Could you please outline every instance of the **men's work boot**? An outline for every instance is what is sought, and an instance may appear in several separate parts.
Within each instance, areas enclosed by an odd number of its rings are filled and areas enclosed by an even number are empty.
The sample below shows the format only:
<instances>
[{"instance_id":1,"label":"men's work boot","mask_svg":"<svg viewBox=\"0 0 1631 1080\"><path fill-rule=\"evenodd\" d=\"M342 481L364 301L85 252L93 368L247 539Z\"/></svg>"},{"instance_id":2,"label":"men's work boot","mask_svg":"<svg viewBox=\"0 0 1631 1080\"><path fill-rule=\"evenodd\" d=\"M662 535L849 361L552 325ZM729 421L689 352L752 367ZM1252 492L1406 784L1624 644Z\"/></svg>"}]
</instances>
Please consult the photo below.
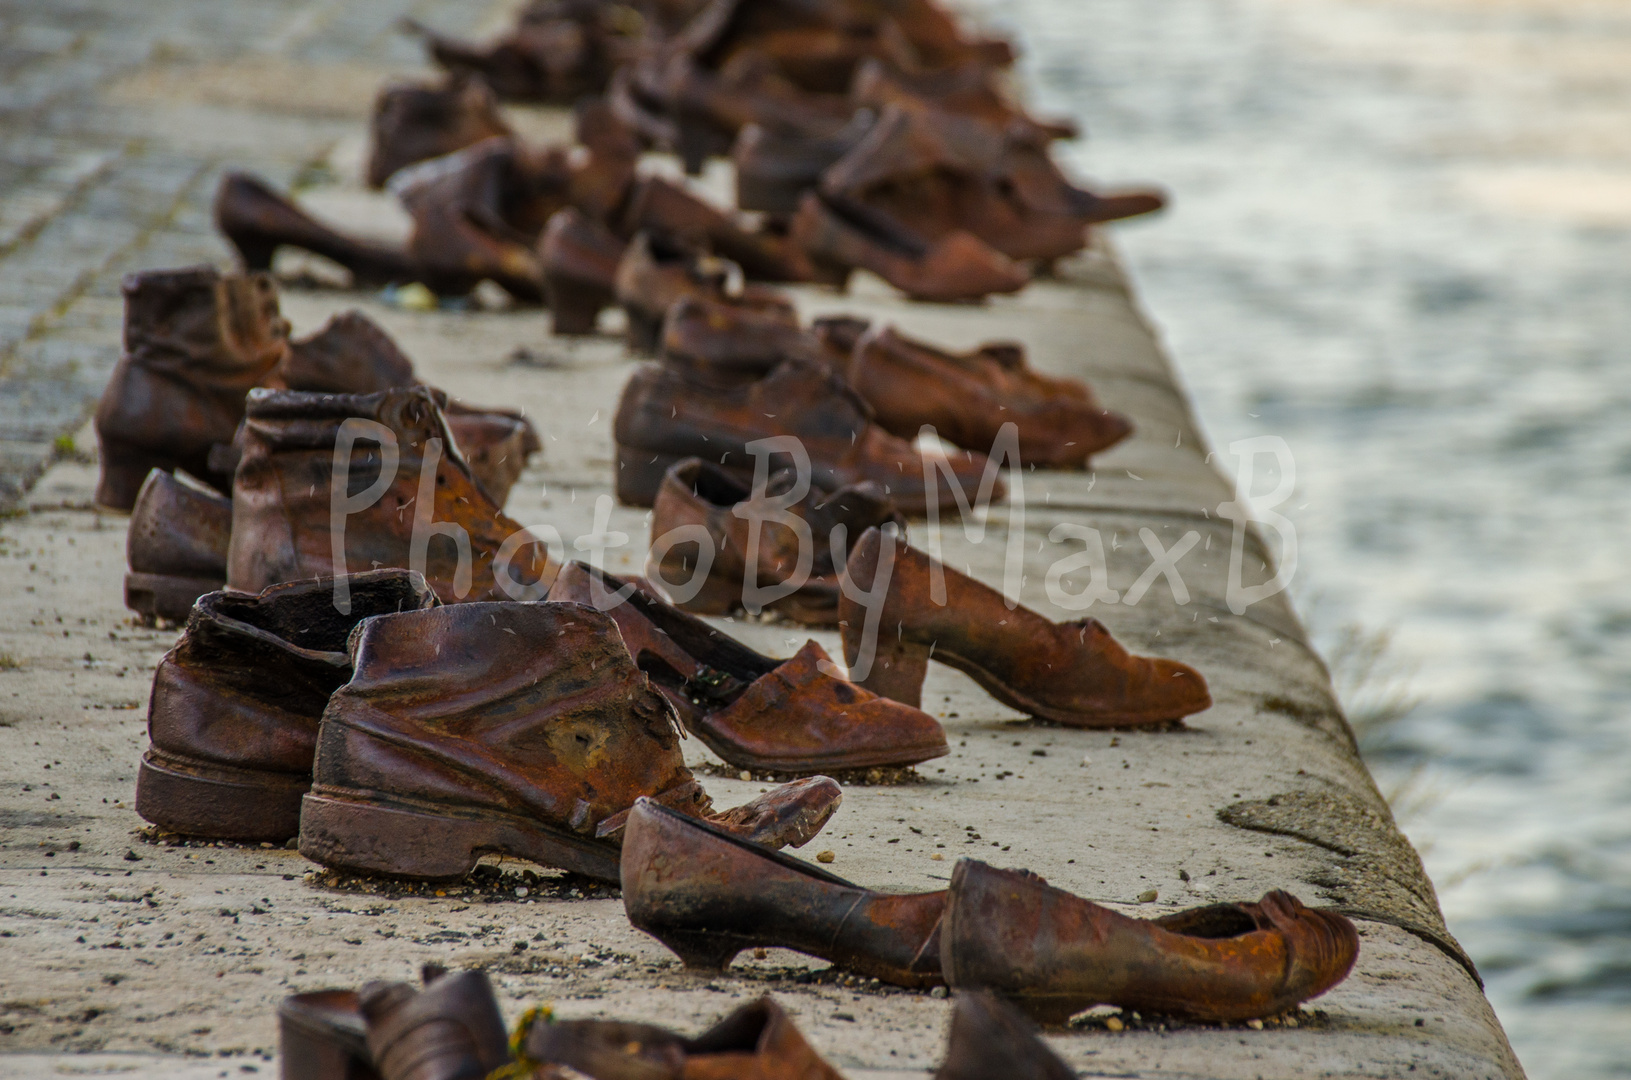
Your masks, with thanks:
<instances>
[{"instance_id":1,"label":"men's work boot","mask_svg":"<svg viewBox=\"0 0 1631 1080\"><path fill-rule=\"evenodd\" d=\"M213 445L230 444L244 412L244 397L285 357L289 324L279 314L275 284L264 274L224 275L211 266L128 274L122 285L125 301L124 350L101 397L95 417L101 466L96 502L113 510L130 511L150 470L180 468L226 492L231 490L231 477L211 470L208 456Z\"/></svg>"},{"instance_id":2,"label":"men's work boot","mask_svg":"<svg viewBox=\"0 0 1631 1080\"><path fill-rule=\"evenodd\" d=\"M587 335L595 332L600 312L615 303L617 271L625 250L625 244L605 226L574 207L567 207L551 217L540 241L538 255L554 333L569 335Z\"/></svg>"},{"instance_id":3,"label":"men's work boot","mask_svg":"<svg viewBox=\"0 0 1631 1080\"><path fill-rule=\"evenodd\" d=\"M1077 1074L1039 1036L1034 1024L1012 1005L984 990L960 989L954 999L946 1055L933 1080L1075 1080Z\"/></svg>"},{"instance_id":4,"label":"men's work boot","mask_svg":"<svg viewBox=\"0 0 1631 1080\"><path fill-rule=\"evenodd\" d=\"M635 799L649 795L694 816L712 816L763 842L802 844L819 831L842 798L836 784L825 778L783 786L727 813L714 815L709 798L683 763L674 713L635 666L612 620L591 608L561 603L461 604L369 620L351 640L355 674L331 699L321 727L312 790L304 797L299 848L308 858L335 869L426 879L459 879L473 869L481 853L496 852L614 882L618 875L618 839Z\"/></svg>"},{"instance_id":5,"label":"men's work boot","mask_svg":"<svg viewBox=\"0 0 1631 1080\"><path fill-rule=\"evenodd\" d=\"M493 93L482 80L455 77L440 83L395 81L382 89L375 100L371 122L371 147L366 173L367 186L381 189L395 172L406 166L452 153L491 137L512 137L513 131L500 114Z\"/></svg>"},{"instance_id":6,"label":"men's work boot","mask_svg":"<svg viewBox=\"0 0 1631 1080\"><path fill-rule=\"evenodd\" d=\"M932 600L932 558L900 541L892 544L893 567L884 567L885 538L877 528L869 530L851 550L847 571L857 590L870 593L880 573L889 573L887 593L876 627L876 654L861 685L898 701L917 705L929 658L962 671L1003 704L1032 716L1073 727L1098 728L1166 723L1209 708L1212 703L1204 678L1193 668L1177 661L1130 655L1096 619L1086 618L1057 624L1022 606L1009 611L1002 593L944 565L945 604ZM839 610L847 665L854 670L861 661L868 611L845 596Z\"/></svg>"},{"instance_id":7,"label":"men's work boot","mask_svg":"<svg viewBox=\"0 0 1631 1080\"><path fill-rule=\"evenodd\" d=\"M699 255L691 248L654 234L640 233L633 238L618 265L614 283L615 298L627 315L629 348L647 354L656 351L667 311L680 299L698 297L759 311L792 311L792 303L776 290L753 284L741 285L739 267L718 257Z\"/></svg>"},{"instance_id":8,"label":"men's work boot","mask_svg":"<svg viewBox=\"0 0 1631 1080\"><path fill-rule=\"evenodd\" d=\"M1276 889L1256 903L1215 904L1149 920L1133 919L1049 885L1036 875L963 859L954 869L939 940L944 976L953 988L984 988L1005 997L1040 1023L1057 1023L1098 1004L1142 1012L1224 1022L1274 1016L1332 988L1346 978L1358 955L1359 939L1351 921L1334 911L1306 908L1292 895Z\"/></svg>"},{"instance_id":9,"label":"men's work boot","mask_svg":"<svg viewBox=\"0 0 1631 1080\"><path fill-rule=\"evenodd\" d=\"M487 975L479 970L445 973L419 990L405 982L369 982L358 993L358 1005L366 1021L366 1042L381 1080L481 1080L510 1062L508 1035Z\"/></svg>"},{"instance_id":10,"label":"men's work boot","mask_svg":"<svg viewBox=\"0 0 1631 1080\"><path fill-rule=\"evenodd\" d=\"M178 623L186 619L198 597L224 588L231 526L231 500L181 471L173 473L154 468L143 483L131 513L126 542L128 570L125 577L125 605L150 624L158 618Z\"/></svg>"},{"instance_id":11,"label":"men's work boot","mask_svg":"<svg viewBox=\"0 0 1631 1080\"><path fill-rule=\"evenodd\" d=\"M444 602L505 598L537 598L556 573L543 544L521 535L523 526L505 516L476 480L459 452L431 389L420 386L365 395L336 395L258 389L249 396L233 499L233 537L228 560L228 584L235 589L254 592L276 583L384 567L409 567L415 563L413 537L420 530L425 578ZM370 422L351 449L347 491L334 490L336 444L351 419ZM374 440L381 427L389 433L387 449Z\"/></svg>"},{"instance_id":12,"label":"men's work boot","mask_svg":"<svg viewBox=\"0 0 1631 1080\"><path fill-rule=\"evenodd\" d=\"M869 692L823 670L822 664L835 668L819 645L811 640L791 659L782 661L766 657L637 587L578 562L564 566L549 594L549 599L604 608L615 621L630 656L677 712L684 726L724 760L738 767L804 774L881 766L907 766L949 753L943 729L931 716Z\"/></svg>"},{"instance_id":13,"label":"men's work boot","mask_svg":"<svg viewBox=\"0 0 1631 1080\"><path fill-rule=\"evenodd\" d=\"M213 591L197 600L179 641L161 661L155 673L149 709L149 747L137 772L136 811L145 819L171 833L238 840L282 842L298 832L301 797L310 785L318 722L330 695L351 676L346 641L354 626L369 616L435 605L436 600L419 575L398 569L355 574L349 582L350 612L336 611L334 580L300 581L270 588L255 596Z\"/></svg>"},{"instance_id":14,"label":"men's work boot","mask_svg":"<svg viewBox=\"0 0 1631 1080\"><path fill-rule=\"evenodd\" d=\"M814 865L742 840L647 800L640 800L630 814L622 852L621 885L625 909L631 924L658 939L692 968L721 970L742 950L765 947L788 948L825 959L849 971L900 986L921 987L940 985L939 928L947 893L891 894L864 889Z\"/></svg>"}]
</instances>

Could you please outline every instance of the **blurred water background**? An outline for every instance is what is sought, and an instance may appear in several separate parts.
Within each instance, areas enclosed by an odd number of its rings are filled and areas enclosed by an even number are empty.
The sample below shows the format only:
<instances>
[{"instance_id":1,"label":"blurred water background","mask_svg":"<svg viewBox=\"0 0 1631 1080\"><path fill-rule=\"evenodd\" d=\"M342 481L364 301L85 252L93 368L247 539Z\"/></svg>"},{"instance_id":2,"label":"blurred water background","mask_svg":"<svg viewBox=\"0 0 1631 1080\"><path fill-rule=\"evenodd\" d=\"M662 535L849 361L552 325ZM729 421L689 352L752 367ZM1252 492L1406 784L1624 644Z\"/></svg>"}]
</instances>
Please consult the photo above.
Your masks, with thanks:
<instances>
[{"instance_id":1,"label":"blurred water background","mask_svg":"<svg viewBox=\"0 0 1631 1080\"><path fill-rule=\"evenodd\" d=\"M1090 136L1065 150L1078 172L1102 181L1158 179L1175 197L1166 215L1115 231L1149 311L1173 349L1215 447L1259 433L1284 436L1298 460L1297 523L1302 563L1293 589L1334 670L1374 772L1431 872L1452 929L1476 959L1515 1048L1535 1080L1631 1076L1631 437L1631 4L1554 0L981 0L979 18L1023 42L1022 81L1037 112L1081 118Z\"/></svg>"}]
</instances>

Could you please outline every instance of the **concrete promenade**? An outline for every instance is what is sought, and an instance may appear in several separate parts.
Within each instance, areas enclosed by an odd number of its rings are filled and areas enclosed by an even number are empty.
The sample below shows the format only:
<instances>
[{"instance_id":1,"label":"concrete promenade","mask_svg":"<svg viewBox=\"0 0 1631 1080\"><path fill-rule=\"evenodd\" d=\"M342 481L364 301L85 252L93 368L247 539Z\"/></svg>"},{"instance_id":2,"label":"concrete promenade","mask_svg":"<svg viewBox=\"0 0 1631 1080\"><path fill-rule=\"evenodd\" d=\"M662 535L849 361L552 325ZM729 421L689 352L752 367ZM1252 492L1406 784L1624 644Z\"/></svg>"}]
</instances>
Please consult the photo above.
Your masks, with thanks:
<instances>
[{"instance_id":1,"label":"concrete promenade","mask_svg":"<svg viewBox=\"0 0 1631 1080\"><path fill-rule=\"evenodd\" d=\"M208 1077L274 1070L276 1001L291 991L409 976L423 961L488 967L509 1017L542 1000L564 1015L641 1018L693 1030L753 995L775 993L819 1050L847 1075L928 1072L942 1054L947 1001L846 978L788 952L742 957L727 977L686 974L660 945L628 927L616 895L505 862L463 887L388 889L324 877L291 850L152 843L130 807L151 671L175 633L134 626L121 604L124 520L92 509L95 441L83 421L118 353L120 272L227 257L208 227L207 198L223 164L250 166L280 185L299 181L312 205L384 234L401 227L393 206L356 185L366 108L380 79L417 61L388 28L397 11L470 27L452 4L172 5L77 7L56 21L5 13L6 170L21 170L0 203L0 436L13 516L0 523L0 1065L0 1077L69 1074ZM1470 967L1445 929L1431 887L1360 760L1325 670L1282 592L1234 615L1225 599L1234 526L1218 510L1234 496L1174 374L1109 247L1098 247L1016 298L957 308L900 303L878 282L861 281L852 296L794 289L804 314L855 311L958 348L995 337L1024 341L1037 368L1082 376L1139 431L1085 474L1022 473L1023 525L995 506L980 545L948 519L941 532L947 562L1000 582L1009 527L1023 528L1021 600L1057 619L1079 617L1048 602L1047 569L1083 544L1049 537L1063 523L1099 530L1112 589L1125 596L1153 562L1141 529L1168 549L1197 534L1175 566L1189 596L1158 576L1134 605L1096 603L1090 611L1132 649L1185 659L1207 674L1217 705L1177 732L1093 733L1034 724L1008 713L961 676L932 668L924 705L946 724L954 754L923 766L919 783L848 785L843 809L803 854L833 850L833 870L871 887L905 890L940 888L961 855L1037 871L1055 884L1143 917L1280 888L1351 913L1363 937L1355 975L1288 1025L1173 1027L1095 1016L1048 1039L1085 1077L1522 1076ZM509 513L575 539L591 532L614 466L609 421L633 364L617 340L555 341L538 311L408 313L358 293L288 288L283 305L298 334L358 306L396 335L425 378L473 402L525 406L546 445L511 497ZM736 803L766 785L729 774L692 739L686 752L720 805ZM645 512L614 508L604 525L632 539L608 555L611 570L637 568L647 535ZM808 635L793 626L737 622L729 628L765 651L789 656ZM1263 581L1273 557L1254 531L1244 541L1245 581ZM528 132L560 129L561 116L517 114Z\"/></svg>"}]
</instances>

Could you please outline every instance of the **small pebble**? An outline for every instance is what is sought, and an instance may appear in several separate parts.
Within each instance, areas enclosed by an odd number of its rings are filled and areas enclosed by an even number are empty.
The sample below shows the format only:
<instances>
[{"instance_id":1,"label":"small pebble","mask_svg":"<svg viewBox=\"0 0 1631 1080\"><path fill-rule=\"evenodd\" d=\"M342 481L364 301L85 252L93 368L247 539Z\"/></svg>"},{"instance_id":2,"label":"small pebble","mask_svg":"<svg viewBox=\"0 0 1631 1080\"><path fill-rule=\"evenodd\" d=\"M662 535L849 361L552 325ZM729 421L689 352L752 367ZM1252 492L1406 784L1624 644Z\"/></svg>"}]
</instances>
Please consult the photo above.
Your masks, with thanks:
<instances>
[{"instance_id":1,"label":"small pebble","mask_svg":"<svg viewBox=\"0 0 1631 1080\"><path fill-rule=\"evenodd\" d=\"M932 853L930 856L931 861L943 861L944 856L940 853Z\"/></svg>"},{"instance_id":2,"label":"small pebble","mask_svg":"<svg viewBox=\"0 0 1631 1080\"><path fill-rule=\"evenodd\" d=\"M519 898L523 898L529 895L529 889L523 886L519 886L514 889L514 894Z\"/></svg>"},{"instance_id":3,"label":"small pebble","mask_svg":"<svg viewBox=\"0 0 1631 1080\"><path fill-rule=\"evenodd\" d=\"M1106 1029L1112 1032L1122 1032L1125 1028L1125 1024L1119 1017L1111 1016L1105 1020L1105 1025Z\"/></svg>"},{"instance_id":4,"label":"small pebble","mask_svg":"<svg viewBox=\"0 0 1631 1080\"><path fill-rule=\"evenodd\" d=\"M1157 899L1159 894L1157 889L1149 889L1140 893L1137 898L1139 903L1148 903L1153 902Z\"/></svg>"},{"instance_id":5,"label":"small pebble","mask_svg":"<svg viewBox=\"0 0 1631 1080\"><path fill-rule=\"evenodd\" d=\"M835 860L835 853L830 850L825 850L817 854L816 858L819 863L830 864Z\"/></svg>"},{"instance_id":6,"label":"small pebble","mask_svg":"<svg viewBox=\"0 0 1631 1080\"><path fill-rule=\"evenodd\" d=\"M1082 767L1090 766L1092 763L1092 758L1085 755L1080 763Z\"/></svg>"},{"instance_id":7,"label":"small pebble","mask_svg":"<svg viewBox=\"0 0 1631 1080\"><path fill-rule=\"evenodd\" d=\"M739 774L739 780L748 781L752 779L752 775L750 771L746 770L742 770Z\"/></svg>"},{"instance_id":8,"label":"small pebble","mask_svg":"<svg viewBox=\"0 0 1631 1080\"><path fill-rule=\"evenodd\" d=\"M949 995L949 990L944 986L936 986L930 990L930 997L938 999L946 999Z\"/></svg>"},{"instance_id":9,"label":"small pebble","mask_svg":"<svg viewBox=\"0 0 1631 1080\"><path fill-rule=\"evenodd\" d=\"M1264 1025L1262 1020L1254 1018L1246 1021L1246 1026L1253 1030L1263 1030Z\"/></svg>"},{"instance_id":10,"label":"small pebble","mask_svg":"<svg viewBox=\"0 0 1631 1080\"><path fill-rule=\"evenodd\" d=\"M1283 1019L1284 1026L1290 1028L1295 1028L1299 1025L1297 1021L1294 1017L1288 1016Z\"/></svg>"}]
</instances>

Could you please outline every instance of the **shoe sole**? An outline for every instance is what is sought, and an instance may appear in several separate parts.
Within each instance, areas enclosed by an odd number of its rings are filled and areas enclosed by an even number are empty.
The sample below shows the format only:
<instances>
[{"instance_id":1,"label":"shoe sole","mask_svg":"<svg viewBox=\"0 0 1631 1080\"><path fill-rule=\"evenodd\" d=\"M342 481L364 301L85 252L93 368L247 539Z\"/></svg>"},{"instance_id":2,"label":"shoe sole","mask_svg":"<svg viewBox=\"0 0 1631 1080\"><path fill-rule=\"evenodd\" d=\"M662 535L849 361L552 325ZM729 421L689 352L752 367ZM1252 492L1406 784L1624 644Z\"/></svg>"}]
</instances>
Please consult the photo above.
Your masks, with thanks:
<instances>
[{"instance_id":1,"label":"shoe sole","mask_svg":"<svg viewBox=\"0 0 1631 1080\"><path fill-rule=\"evenodd\" d=\"M893 747L835 757L809 758L768 758L742 752L733 745L706 731L687 724L687 729L724 761L735 767L780 773L818 775L830 772L880 767L905 768L949 754L949 745L943 741L937 746L909 750Z\"/></svg>"},{"instance_id":2,"label":"shoe sole","mask_svg":"<svg viewBox=\"0 0 1631 1080\"><path fill-rule=\"evenodd\" d=\"M299 849L304 856L332 869L426 880L459 880L470 873L483 853L505 854L612 883L619 882L619 851L609 844L571 834L513 815L487 810L463 816L436 809L381 803L326 790L306 793L301 806Z\"/></svg>"},{"instance_id":3,"label":"shoe sole","mask_svg":"<svg viewBox=\"0 0 1631 1080\"><path fill-rule=\"evenodd\" d=\"M135 808L140 817L167 831L189 836L252 842L284 842L300 833L301 799L310 786L310 776L240 769L188 760L150 750L144 754L138 769Z\"/></svg>"}]
</instances>

